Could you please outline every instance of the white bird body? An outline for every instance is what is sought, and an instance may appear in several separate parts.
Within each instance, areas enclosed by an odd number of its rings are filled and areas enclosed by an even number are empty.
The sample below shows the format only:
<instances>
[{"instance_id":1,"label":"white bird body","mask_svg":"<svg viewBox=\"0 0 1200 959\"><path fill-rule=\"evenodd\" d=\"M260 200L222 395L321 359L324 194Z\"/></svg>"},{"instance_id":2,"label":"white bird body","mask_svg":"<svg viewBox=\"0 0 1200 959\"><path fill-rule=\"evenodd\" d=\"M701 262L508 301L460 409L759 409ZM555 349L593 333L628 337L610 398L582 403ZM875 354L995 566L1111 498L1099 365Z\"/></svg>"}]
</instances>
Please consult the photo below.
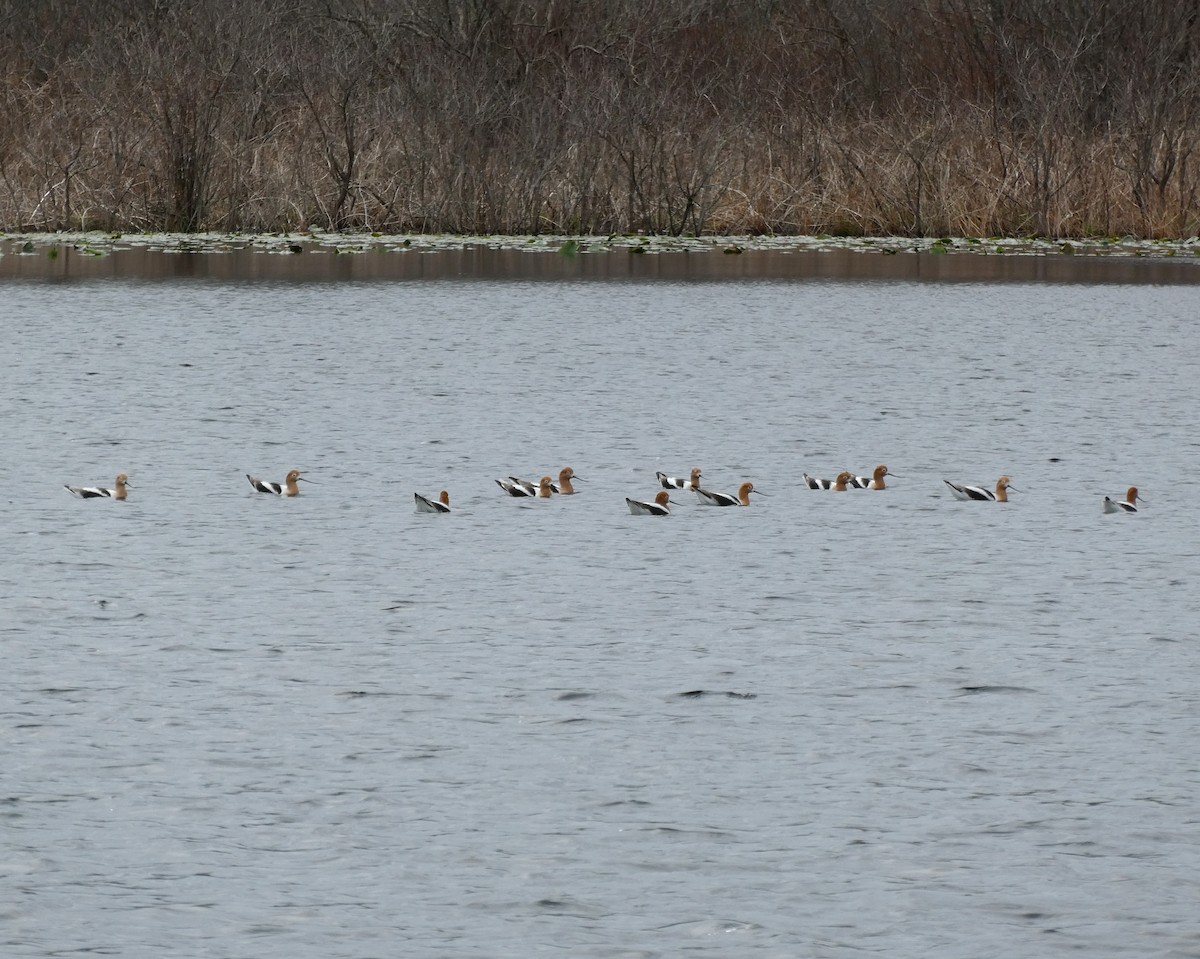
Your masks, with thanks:
<instances>
[{"instance_id":1,"label":"white bird body","mask_svg":"<svg viewBox=\"0 0 1200 959\"><path fill-rule=\"evenodd\" d=\"M537 487L515 477L510 477L506 480L498 479L494 481L509 495L515 497L533 497L537 495Z\"/></svg>"},{"instance_id":2,"label":"white bird body","mask_svg":"<svg viewBox=\"0 0 1200 959\"><path fill-rule=\"evenodd\" d=\"M886 488L885 476L895 474L890 474L887 466L883 464L879 464L873 471L871 476L852 476L850 482L852 487L860 489L881 490Z\"/></svg>"},{"instance_id":3,"label":"white bird body","mask_svg":"<svg viewBox=\"0 0 1200 959\"><path fill-rule=\"evenodd\" d=\"M554 492L550 476L544 476L537 485L532 484L515 477L509 477L508 481L498 479L494 481L510 496L521 498L549 498Z\"/></svg>"},{"instance_id":4,"label":"white bird body","mask_svg":"<svg viewBox=\"0 0 1200 959\"><path fill-rule=\"evenodd\" d=\"M626 497L626 502L632 515L666 516L670 514L669 505L672 501L669 498L669 492L664 489L657 493L653 502L639 501Z\"/></svg>"},{"instance_id":5,"label":"white bird body","mask_svg":"<svg viewBox=\"0 0 1200 959\"><path fill-rule=\"evenodd\" d=\"M833 480L815 478L804 472L803 477L805 484L809 489L818 490L846 491L856 478L849 471L843 471Z\"/></svg>"},{"instance_id":6,"label":"white bird body","mask_svg":"<svg viewBox=\"0 0 1200 959\"><path fill-rule=\"evenodd\" d=\"M287 475L283 483L265 481L246 473L247 479L255 490L262 493L268 493L281 496L295 497L299 495L299 489L297 483L301 478L301 470L291 470ZM301 481L311 482L305 479Z\"/></svg>"},{"instance_id":7,"label":"white bird body","mask_svg":"<svg viewBox=\"0 0 1200 959\"><path fill-rule=\"evenodd\" d=\"M666 489L690 489L694 490L699 488L699 481L702 474L700 467L694 467L690 472L689 478L685 479L678 477L672 477L660 472L656 472L656 476L661 486Z\"/></svg>"},{"instance_id":8,"label":"white bird body","mask_svg":"<svg viewBox=\"0 0 1200 959\"><path fill-rule=\"evenodd\" d=\"M1126 499L1122 501L1112 500L1109 496L1104 497L1103 508L1104 513L1134 513L1138 512L1137 502L1144 502L1139 495L1137 487L1130 486L1127 491Z\"/></svg>"},{"instance_id":9,"label":"white bird body","mask_svg":"<svg viewBox=\"0 0 1200 959\"><path fill-rule=\"evenodd\" d=\"M496 480L510 495L536 497L540 495L540 482L530 482L514 476L509 476L507 482ZM571 482L578 479L572 467L565 467L560 470L558 480L550 482L550 491L555 494L564 495L572 495L576 493ZM511 492L510 486L517 488L525 492Z\"/></svg>"},{"instance_id":10,"label":"white bird body","mask_svg":"<svg viewBox=\"0 0 1200 959\"><path fill-rule=\"evenodd\" d=\"M1017 491L1015 487L1010 486L1010 478L1006 475L999 478L994 491L984 487L956 484L944 479L944 481L956 499L965 500L1008 502L1007 491L1011 489Z\"/></svg>"},{"instance_id":11,"label":"white bird body","mask_svg":"<svg viewBox=\"0 0 1200 959\"><path fill-rule=\"evenodd\" d=\"M766 495L755 489L751 482L744 482L740 485L737 495L704 490L698 487L694 490L701 504L716 506L750 506L749 495L755 493Z\"/></svg>"},{"instance_id":12,"label":"white bird body","mask_svg":"<svg viewBox=\"0 0 1200 959\"><path fill-rule=\"evenodd\" d=\"M442 490L437 499L428 498L419 493L413 493L417 512L422 513L451 513L448 491Z\"/></svg>"},{"instance_id":13,"label":"white bird body","mask_svg":"<svg viewBox=\"0 0 1200 959\"><path fill-rule=\"evenodd\" d=\"M64 484L64 488L74 495L82 499L97 498L109 498L123 502L127 497L126 492L127 488L132 488L128 483L128 477L127 473L120 473L115 480L115 488L111 489L96 487L75 487Z\"/></svg>"}]
</instances>

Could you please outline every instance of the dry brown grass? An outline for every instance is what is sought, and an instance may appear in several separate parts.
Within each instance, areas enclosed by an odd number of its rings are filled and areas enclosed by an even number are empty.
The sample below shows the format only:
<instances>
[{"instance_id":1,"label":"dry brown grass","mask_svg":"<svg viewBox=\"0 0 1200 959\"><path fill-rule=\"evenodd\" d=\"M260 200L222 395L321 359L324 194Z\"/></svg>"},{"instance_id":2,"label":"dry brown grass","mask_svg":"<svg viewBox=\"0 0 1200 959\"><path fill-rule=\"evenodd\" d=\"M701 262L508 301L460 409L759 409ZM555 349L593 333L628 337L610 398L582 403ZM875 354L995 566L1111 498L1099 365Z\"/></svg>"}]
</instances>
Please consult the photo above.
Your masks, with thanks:
<instances>
[{"instance_id":1,"label":"dry brown grass","mask_svg":"<svg viewBox=\"0 0 1200 959\"><path fill-rule=\"evenodd\" d=\"M1104 5L966 0L798 0L794 3L669 0L650 6L630 2L501 0L446 5L428 0L301 0L270 6L199 0L190 4L89 4L49 32L42 5L12 5L0 27L7 55L0 71L0 223L5 229L222 230L267 231L303 228L476 233L712 233L966 235L996 234L1186 236L1200 232L1200 16L1192 0L1112 0Z\"/></svg>"}]
</instances>

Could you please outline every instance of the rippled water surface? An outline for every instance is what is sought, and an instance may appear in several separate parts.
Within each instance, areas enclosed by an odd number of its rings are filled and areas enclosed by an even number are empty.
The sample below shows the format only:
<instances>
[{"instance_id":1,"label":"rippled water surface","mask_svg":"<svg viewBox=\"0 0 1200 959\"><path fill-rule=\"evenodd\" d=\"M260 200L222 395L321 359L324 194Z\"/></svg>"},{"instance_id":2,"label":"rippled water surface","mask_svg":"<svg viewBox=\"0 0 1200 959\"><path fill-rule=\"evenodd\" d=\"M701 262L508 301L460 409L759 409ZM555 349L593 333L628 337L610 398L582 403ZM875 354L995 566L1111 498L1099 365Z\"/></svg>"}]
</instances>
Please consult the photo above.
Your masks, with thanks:
<instances>
[{"instance_id":1,"label":"rippled water surface","mask_svg":"<svg viewBox=\"0 0 1200 959\"><path fill-rule=\"evenodd\" d=\"M3 471L0 950L4 956L243 957L856 957L1200 956L1199 505L1187 484L1197 458L1198 309L1194 287L878 280L515 280L476 278L364 282L105 279L4 284ZM767 494L747 509L703 508L685 491L668 519L629 516L624 496L653 497L657 468L677 475L698 464L715 490L750 479ZM505 498L493 479L554 473L569 463L582 478L578 495L533 503ZM885 492L815 493L799 485L800 473L866 472L883 462L896 476ZM1008 505L954 502L942 478L990 485L1004 472L1018 489ZM293 467L313 480L294 501L254 493L243 474L278 480ZM75 500L62 484L109 485L120 470L132 475L129 502ZM1148 502L1137 516L1103 516L1099 503L1136 483ZM417 516L411 494L447 488L456 512Z\"/></svg>"}]
</instances>

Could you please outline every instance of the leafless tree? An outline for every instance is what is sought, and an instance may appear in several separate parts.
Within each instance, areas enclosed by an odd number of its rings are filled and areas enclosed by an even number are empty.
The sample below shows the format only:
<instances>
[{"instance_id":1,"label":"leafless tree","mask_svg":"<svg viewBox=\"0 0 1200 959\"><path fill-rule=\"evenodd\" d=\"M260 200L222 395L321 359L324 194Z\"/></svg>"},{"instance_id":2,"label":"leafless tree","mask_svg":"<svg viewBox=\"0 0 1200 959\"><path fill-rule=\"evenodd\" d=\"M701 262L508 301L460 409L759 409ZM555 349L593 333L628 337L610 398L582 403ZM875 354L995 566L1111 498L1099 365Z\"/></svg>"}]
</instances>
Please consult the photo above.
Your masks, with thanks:
<instances>
[{"instance_id":1,"label":"leafless tree","mask_svg":"<svg viewBox=\"0 0 1200 959\"><path fill-rule=\"evenodd\" d=\"M513 0L290 0L268 5L219 0L0 1L0 226L272 230L318 225L333 229L501 232L598 232L1125 233L1187 236L1200 231L1200 9L1193 0Z\"/></svg>"}]
</instances>

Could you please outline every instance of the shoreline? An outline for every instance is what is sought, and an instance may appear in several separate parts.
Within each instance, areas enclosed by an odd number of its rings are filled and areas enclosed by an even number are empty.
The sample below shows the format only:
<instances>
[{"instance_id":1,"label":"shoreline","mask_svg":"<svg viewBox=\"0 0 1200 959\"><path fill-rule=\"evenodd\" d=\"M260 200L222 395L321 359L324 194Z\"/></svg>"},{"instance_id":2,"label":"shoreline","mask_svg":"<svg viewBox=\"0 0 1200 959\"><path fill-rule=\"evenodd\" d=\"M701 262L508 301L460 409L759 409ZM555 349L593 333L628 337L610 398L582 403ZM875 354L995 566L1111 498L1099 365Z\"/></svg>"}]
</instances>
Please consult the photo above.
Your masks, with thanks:
<instances>
[{"instance_id":1,"label":"shoreline","mask_svg":"<svg viewBox=\"0 0 1200 959\"><path fill-rule=\"evenodd\" d=\"M1040 237L944 237L724 236L681 237L657 235L582 236L578 235L490 235L337 233L315 229L274 234L205 232L196 233L0 232L0 256L53 256L64 246L84 255L104 256L125 250L157 251L166 254L256 252L279 255L432 252L477 248L569 256L626 251L633 254L716 253L726 256L757 252L790 253L851 252L882 255L921 253L934 255L1019 256L1075 255L1094 257L1140 257L1193 259L1200 265L1200 236L1173 240L1146 240L1130 237L1055 239Z\"/></svg>"}]
</instances>

